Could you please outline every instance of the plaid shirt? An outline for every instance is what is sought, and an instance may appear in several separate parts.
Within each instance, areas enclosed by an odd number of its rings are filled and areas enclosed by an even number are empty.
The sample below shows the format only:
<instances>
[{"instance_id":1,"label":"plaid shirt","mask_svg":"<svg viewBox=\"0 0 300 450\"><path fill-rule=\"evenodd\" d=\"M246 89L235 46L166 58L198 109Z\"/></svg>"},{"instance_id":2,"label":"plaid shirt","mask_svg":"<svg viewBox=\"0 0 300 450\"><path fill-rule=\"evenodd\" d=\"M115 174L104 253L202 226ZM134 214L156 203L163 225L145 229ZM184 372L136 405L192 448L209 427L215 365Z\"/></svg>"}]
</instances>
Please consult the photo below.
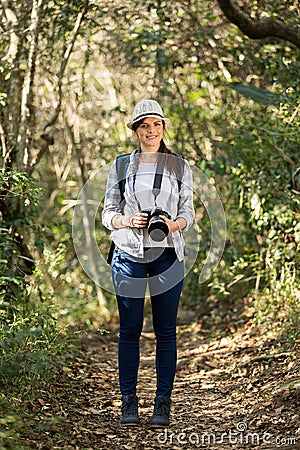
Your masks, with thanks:
<instances>
[{"instance_id":1,"label":"plaid shirt","mask_svg":"<svg viewBox=\"0 0 300 450\"><path fill-rule=\"evenodd\" d=\"M130 193L128 184L127 182L124 195L125 199L123 210L120 205L121 198L116 167L116 161L114 161L110 170L107 183L105 200L102 215L102 221L105 227L111 230L111 238L114 242L116 246L130 255L139 258L143 258L144 254L144 234L142 229L128 227L117 229L112 226L112 220L115 215L120 213L126 216L131 216L139 210L138 204ZM184 256L184 240L182 234L183 231L187 231L192 225L195 215L193 203L193 188L192 171L187 161L183 159L184 163L184 168L180 190L175 176L170 177L172 200L172 204L171 211L167 211L173 220L182 217L186 220L187 224L183 230L179 231L175 231L171 233L171 239L179 261L183 260ZM133 169L136 162L136 157L137 149L130 156L130 161L127 172L126 177L130 177L134 173Z\"/></svg>"}]
</instances>

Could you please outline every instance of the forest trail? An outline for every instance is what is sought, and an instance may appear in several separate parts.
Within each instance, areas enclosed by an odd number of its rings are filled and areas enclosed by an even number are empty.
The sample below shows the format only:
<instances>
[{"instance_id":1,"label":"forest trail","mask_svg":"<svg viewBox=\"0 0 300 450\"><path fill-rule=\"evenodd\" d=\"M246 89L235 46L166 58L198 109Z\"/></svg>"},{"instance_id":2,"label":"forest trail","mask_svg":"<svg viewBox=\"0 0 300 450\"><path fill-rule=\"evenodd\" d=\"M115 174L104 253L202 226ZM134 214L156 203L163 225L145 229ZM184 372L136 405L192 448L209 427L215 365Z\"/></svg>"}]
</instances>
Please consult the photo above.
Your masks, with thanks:
<instances>
[{"instance_id":1,"label":"forest trail","mask_svg":"<svg viewBox=\"0 0 300 450\"><path fill-rule=\"evenodd\" d=\"M257 335L257 329L251 321L241 323L233 329L229 326L221 338L211 338L211 330L203 328L199 322L183 323L178 325L178 366L173 397L171 423L169 429L151 430L147 424L151 415L155 388L154 351L155 342L153 332L146 326L141 339L141 361L138 391L141 421L139 426L121 426L120 421L120 399L117 368L118 325L112 322L108 327L109 334L88 333L81 336L81 347L75 356L71 355L69 365L63 365L57 370L46 391L40 393L40 399L27 405L28 420L24 419L21 435L26 448L55 450L60 449L95 450L126 449L213 449L300 449L299 409L300 403L299 368L299 345L290 349L273 339Z\"/></svg>"}]
</instances>

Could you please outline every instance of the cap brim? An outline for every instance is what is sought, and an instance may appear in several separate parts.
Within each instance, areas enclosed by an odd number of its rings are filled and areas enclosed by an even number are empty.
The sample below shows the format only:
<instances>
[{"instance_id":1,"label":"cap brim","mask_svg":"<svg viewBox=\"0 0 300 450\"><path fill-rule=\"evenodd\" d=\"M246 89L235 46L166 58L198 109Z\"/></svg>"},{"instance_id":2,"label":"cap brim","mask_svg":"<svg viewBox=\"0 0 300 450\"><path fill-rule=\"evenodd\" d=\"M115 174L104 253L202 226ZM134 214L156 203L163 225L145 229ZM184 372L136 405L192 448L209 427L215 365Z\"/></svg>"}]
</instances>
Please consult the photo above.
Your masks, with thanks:
<instances>
[{"instance_id":1,"label":"cap brim","mask_svg":"<svg viewBox=\"0 0 300 450\"><path fill-rule=\"evenodd\" d=\"M165 125L165 127L167 127L171 125L171 120L167 118L160 118L160 120L164 121ZM129 129L133 130L133 125L141 119L134 121L128 123L127 126ZM144 118L150 117L157 118L157 115L148 115L145 117Z\"/></svg>"}]
</instances>

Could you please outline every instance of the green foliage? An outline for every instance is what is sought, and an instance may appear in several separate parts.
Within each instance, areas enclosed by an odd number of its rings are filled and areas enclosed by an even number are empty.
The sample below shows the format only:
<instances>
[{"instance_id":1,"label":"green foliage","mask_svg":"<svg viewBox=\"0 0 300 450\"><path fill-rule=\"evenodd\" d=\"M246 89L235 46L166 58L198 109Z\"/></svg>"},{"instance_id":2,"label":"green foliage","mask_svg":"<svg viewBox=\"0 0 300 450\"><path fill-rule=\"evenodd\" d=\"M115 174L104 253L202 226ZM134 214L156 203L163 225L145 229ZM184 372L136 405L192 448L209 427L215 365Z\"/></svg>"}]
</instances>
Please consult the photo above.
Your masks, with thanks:
<instances>
[{"instance_id":1,"label":"green foliage","mask_svg":"<svg viewBox=\"0 0 300 450\"><path fill-rule=\"evenodd\" d=\"M2 325L0 332L1 336L0 349L1 358L0 369L0 377L1 385L5 387L20 387L20 380L24 382L29 379L32 384L34 378L37 382L41 374L51 367L51 363L55 355L59 353L61 346L57 340L58 334L56 321L48 310L40 308L30 309L29 311L27 307L26 316L16 318L13 322Z\"/></svg>"},{"instance_id":2,"label":"green foliage","mask_svg":"<svg viewBox=\"0 0 300 450\"><path fill-rule=\"evenodd\" d=\"M39 236L39 229L36 220L39 210L38 202L41 196L41 189L36 187L31 179L23 173L2 170L0 174L0 199L1 205L0 230L0 248L1 252L0 267L0 373L1 384L5 387L22 386L21 380L37 378L48 368L53 357L58 352L60 347L56 341L58 332L56 321L50 312L49 306L38 306L42 298L35 298L31 293L32 280L35 269L35 262L30 253L31 235L35 244ZM31 233L34 227L35 233Z\"/></svg>"},{"instance_id":3,"label":"green foliage","mask_svg":"<svg viewBox=\"0 0 300 450\"><path fill-rule=\"evenodd\" d=\"M0 228L0 247L1 251L0 268L0 320L13 319L17 310L19 305L26 304L28 299L27 290L26 274L32 273L34 262L30 256L29 252L24 253L24 234L29 237L37 212L37 203L40 196L40 188L33 187L31 182L25 174L12 171L3 171L0 172L0 201L1 205Z\"/></svg>"},{"instance_id":4,"label":"green foliage","mask_svg":"<svg viewBox=\"0 0 300 450\"><path fill-rule=\"evenodd\" d=\"M299 286L300 247L299 232L300 215L299 208L299 185L295 175L297 171L297 155L299 148L298 138L299 120L297 113L299 106L296 101L272 110L254 106L255 114L246 114L238 133L233 133L230 149L232 180L240 211L243 215L247 230L241 233L239 250L232 267L232 276L243 281L249 275L253 280L253 294L257 301L257 318L267 326L273 321L280 323L283 331L295 335L299 329L297 325L300 309Z\"/></svg>"},{"instance_id":5,"label":"green foliage","mask_svg":"<svg viewBox=\"0 0 300 450\"><path fill-rule=\"evenodd\" d=\"M241 83L236 83L232 85L232 88L246 97L252 99L256 102L261 103L265 105L271 104L278 105L285 101L284 97L278 94L271 93L271 92L265 89L255 87L255 86L248 85Z\"/></svg>"}]
</instances>

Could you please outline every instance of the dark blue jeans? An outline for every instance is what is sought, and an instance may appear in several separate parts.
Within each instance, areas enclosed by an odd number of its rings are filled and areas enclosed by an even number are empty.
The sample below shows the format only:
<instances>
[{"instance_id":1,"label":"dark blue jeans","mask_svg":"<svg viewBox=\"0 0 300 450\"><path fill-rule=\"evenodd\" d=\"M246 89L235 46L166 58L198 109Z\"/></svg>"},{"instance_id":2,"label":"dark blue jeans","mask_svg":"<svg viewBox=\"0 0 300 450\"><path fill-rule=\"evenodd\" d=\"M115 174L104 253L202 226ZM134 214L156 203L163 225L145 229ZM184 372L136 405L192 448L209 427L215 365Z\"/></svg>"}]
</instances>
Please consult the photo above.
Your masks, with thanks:
<instances>
[{"instance_id":1,"label":"dark blue jeans","mask_svg":"<svg viewBox=\"0 0 300 450\"><path fill-rule=\"evenodd\" d=\"M184 276L184 263L177 260L174 248L156 249L148 249L142 263L138 262L116 248L114 252L112 263L112 272L119 310L120 322L119 351L118 355L120 388L122 395L136 394L140 354L139 343L143 325L144 311L144 303L146 288L148 281L152 310L153 327L156 338L156 372L157 378L156 395L170 396L172 391L176 368L177 353L176 344L176 322L179 302Z\"/></svg>"}]
</instances>

